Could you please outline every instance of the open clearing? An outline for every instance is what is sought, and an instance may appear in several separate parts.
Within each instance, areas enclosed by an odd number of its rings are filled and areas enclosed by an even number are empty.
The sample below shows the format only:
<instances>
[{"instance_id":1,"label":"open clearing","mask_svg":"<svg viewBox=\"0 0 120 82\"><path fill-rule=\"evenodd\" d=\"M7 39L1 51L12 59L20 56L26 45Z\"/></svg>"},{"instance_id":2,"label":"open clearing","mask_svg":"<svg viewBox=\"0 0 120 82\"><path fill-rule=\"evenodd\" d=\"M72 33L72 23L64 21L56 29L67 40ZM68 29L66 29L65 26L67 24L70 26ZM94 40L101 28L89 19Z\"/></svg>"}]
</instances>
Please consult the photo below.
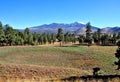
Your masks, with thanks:
<instances>
[{"instance_id":1,"label":"open clearing","mask_svg":"<svg viewBox=\"0 0 120 82\"><path fill-rule=\"evenodd\" d=\"M50 46L51 47L45 46L30 46L24 47L26 46L21 46L17 47L1 47L0 50L0 71L1 75L13 77L17 76L19 77L23 77L23 73L25 78L28 78L33 76L36 77L55 78L62 78L72 76L77 76L88 74L92 74L92 68L96 67L100 67L101 69L100 74L115 74L116 72L116 66L114 66L114 62L116 59L114 55L114 54L116 51L117 47L113 46L93 46L89 47L85 46L81 46L75 47L77 46L60 47L56 47ZM11 74L13 75L10 75Z\"/></svg>"}]
</instances>

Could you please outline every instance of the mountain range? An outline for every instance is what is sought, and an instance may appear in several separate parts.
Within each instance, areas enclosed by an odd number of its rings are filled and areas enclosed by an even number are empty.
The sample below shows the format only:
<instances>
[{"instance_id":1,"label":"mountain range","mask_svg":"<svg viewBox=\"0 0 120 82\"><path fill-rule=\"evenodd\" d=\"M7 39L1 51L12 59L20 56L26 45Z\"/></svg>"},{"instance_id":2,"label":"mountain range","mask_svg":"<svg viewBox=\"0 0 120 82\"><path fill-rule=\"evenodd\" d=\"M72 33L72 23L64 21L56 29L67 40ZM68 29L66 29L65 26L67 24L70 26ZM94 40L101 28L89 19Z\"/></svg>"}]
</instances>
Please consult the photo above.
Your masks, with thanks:
<instances>
[{"instance_id":1,"label":"mountain range","mask_svg":"<svg viewBox=\"0 0 120 82\"><path fill-rule=\"evenodd\" d=\"M46 24L38 26L30 27L29 28L31 32L44 33L44 32L47 33L57 33L58 32L58 28L62 28L65 34L67 32L76 34L77 35L81 34L85 34L86 28L85 29L86 25L86 24L78 22L73 22L75 23L66 24L62 23L58 23ZM106 27L101 29L102 33L107 33L111 34L112 33L116 33L120 32L120 27ZM99 27L92 26L92 32L93 32L97 31Z\"/></svg>"}]
</instances>

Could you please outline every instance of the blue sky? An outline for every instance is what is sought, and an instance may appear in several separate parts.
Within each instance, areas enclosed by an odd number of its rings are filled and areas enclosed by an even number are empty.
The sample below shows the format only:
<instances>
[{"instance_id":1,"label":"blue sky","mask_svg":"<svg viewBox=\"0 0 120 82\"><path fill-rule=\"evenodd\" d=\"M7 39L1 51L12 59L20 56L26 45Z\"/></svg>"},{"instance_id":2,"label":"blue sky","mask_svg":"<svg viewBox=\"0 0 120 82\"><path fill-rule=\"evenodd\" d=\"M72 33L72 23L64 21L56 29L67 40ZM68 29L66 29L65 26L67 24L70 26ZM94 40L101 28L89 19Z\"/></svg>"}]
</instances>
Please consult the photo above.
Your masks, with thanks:
<instances>
[{"instance_id":1,"label":"blue sky","mask_svg":"<svg viewBox=\"0 0 120 82\"><path fill-rule=\"evenodd\" d=\"M120 26L120 0L0 0L0 20L4 25L7 24L8 24L14 27L12 28L17 28L22 29L27 27L36 26L44 24L49 24L54 22L59 23L70 23L78 21L81 22L88 23L86 22L91 22L91 25L96 26L101 28L109 26L113 27L114 26Z\"/></svg>"}]
</instances>

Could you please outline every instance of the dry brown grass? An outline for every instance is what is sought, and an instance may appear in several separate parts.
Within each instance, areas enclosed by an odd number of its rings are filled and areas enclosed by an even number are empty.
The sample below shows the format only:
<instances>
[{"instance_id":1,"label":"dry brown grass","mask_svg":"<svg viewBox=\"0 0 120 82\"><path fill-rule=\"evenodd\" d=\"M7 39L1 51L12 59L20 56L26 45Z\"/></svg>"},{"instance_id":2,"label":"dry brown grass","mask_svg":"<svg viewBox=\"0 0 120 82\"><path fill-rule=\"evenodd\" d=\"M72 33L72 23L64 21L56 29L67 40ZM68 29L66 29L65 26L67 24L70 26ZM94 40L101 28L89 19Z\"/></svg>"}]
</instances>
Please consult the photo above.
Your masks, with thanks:
<instances>
[{"instance_id":1,"label":"dry brown grass","mask_svg":"<svg viewBox=\"0 0 120 82\"><path fill-rule=\"evenodd\" d=\"M68 46L64 47L44 46L11 46L13 47L7 46L9 47L1 47L0 50L0 63L1 63L0 67L0 72L1 76L14 77L25 78L25 77L29 78L33 77L38 78L38 77L45 78L62 78L71 76L75 75L78 76L86 74L92 74L92 68L96 67L100 67L101 69L101 73L104 74L108 74L115 73L115 68L112 64L114 63L115 59L114 54L116 50L117 47L112 46L106 47L108 46L102 47L104 46L93 46L89 47L85 46Z\"/></svg>"},{"instance_id":2,"label":"dry brown grass","mask_svg":"<svg viewBox=\"0 0 120 82\"><path fill-rule=\"evenodd\" d=\"M0 68L0 76L10 78L16 78L25 79L38 78L36 77L41 78L50 78L48 79L53 78L63 78L73 76L86 74L86 72L82 70L81 71L76 69L71 68L55 67L40 66L30 65L19 65L17 64L3 65L1 63Z\"/></svg>"}]
</instances>

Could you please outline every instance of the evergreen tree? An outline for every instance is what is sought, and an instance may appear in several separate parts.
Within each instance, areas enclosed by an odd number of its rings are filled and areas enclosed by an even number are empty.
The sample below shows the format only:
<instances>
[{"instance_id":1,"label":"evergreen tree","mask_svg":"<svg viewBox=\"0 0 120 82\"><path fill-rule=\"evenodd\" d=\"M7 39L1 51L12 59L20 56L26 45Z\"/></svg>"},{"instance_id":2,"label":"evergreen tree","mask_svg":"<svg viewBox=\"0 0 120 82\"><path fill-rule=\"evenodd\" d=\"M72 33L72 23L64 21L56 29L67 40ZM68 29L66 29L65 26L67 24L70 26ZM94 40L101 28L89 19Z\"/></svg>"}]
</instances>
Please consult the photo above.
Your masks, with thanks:
<instances>
[{"instance_id":1,"label":"evergreen tree","mask_svg":"<svg viewBox=\"0 0 120 82\"><path fill-rule=\"evenodd\" d=\"M81 44L84 42L85 37L83 35L79 35L78 40L80 45Z\"/></svg>"},{"instance_id":2,"label":"evergreen tree","mask_svg":"<svg viewBox=\"0 0 120 82\"><path fill-rule=\"evenodd\" d=\"M117 39L120 40L120 32L118 32Z\"/></svg>"},{"instance_id":3,"label":"evergreen tree","mask_svg":"<svg viewBox=\"0 0 120 82\"><path fill-rule=\"evenodd\" d=\"M23 45L24 43L24 34L23 33L18 31L19 40L18 38L19 42L19 45Z\"/></svg>"},{"instance_id":4,"label":"evergreen tree","mask_svg":"<svg viewBox=\"0 0 120 82\"><path fill-rule=\"evenodd\" d=\"M105 34L101 36L101 39L102 45L105 45L105 43L108 39L108 35L106 34Z\"/></svg>"},{"instance_id":5,"label":"evergreen tree","mask_svg":"<svg viewBox=\"0 0 120 82\"><path fill-rule=\"evenodd\" d=\"M48 43L51 44L52 42L52 38L51 34L47 34Z\"/></svg>"},{"instance_id":6,"label":"evergreen tree","mask_svg":"<svg viewBox=\"0 0 120 82\"><path fill-rule=\"evenodd\" d=\"M98 43L98 32L94 32L93 34L93 38L95 43Z\"/></svg>"},{"instance_id":7,"label":"evergreen tree","mask_svg":"<svg viewBox=\"0 0 120 82\"><path fill-rule=\"evenodd\" d=\"M92 37L93 37L95 43L99 44L100 46L101 36L101 29L99 29L95 32L94 32Z\"/></svg>"},{"instance_id":8,"label":"evergreen tree","mask_svg":"<svg viewBox=\"0 0 120 82\"><path fill-rule=\"evenodd\" d=\"M22 33L18 32L18 34L16 36L15 45L23 45L24 43L24 41L22 37L20 36L22 35L18 35Z\"/></svg>"},{"instance_id":9,"label":"evergreen tree","mask_svg":"<svg viewBox=\"0 0 120 82\"><path fill-rule=\"evenodd\" d=\"M38 42L38 35L35 31L33 34L33 40L35 44L35 46Z\"/></svg>"},{"instance_id":10,"label":"evergreen tree","mask_svg":"<svg viewBox=\"0 0 120 82\"><path fill-rule=\"evenodd\" d=\"M30 33L28 36L28 44L31 45L35 45L34 41L33 40L33 35Z\"/></svg>"},{"instance_id":11,"label":"evergreen tree","mask_svg":"<svg viewBox=\"0 0 120 82\"><path fill-rule=\"evenodd\" d=\"M64 35L64 39L65 43L69 42L70 40L70 34L68 32Z\"/></svg>"},{"instance_id":12,"label":"evergreen tree","mask_svg":"<svg viewBox=\"0 0 120 82\"><path fill-rule=\"evenodd\" d=\"M103 46L107 46L111 44L111 36L107 34L105 34L101 36L101 41Z\"/></svg>"},{"instance_id":13,"label":"evergreen tree","mask_svg":"<svg viewBox=\"0 0 120 82\"><path fill-rule=\"evenodd\" d=\"M33 45L34 45L33 36L30 32L29 28L26 28L24 32L24 44Z\"/></svg>"},{"instance_id":14,"label":"evergreen tree","mask_svg":"<svg viewBox=\"0 0 120 82\"><path fill-rule=\"evenodd\" d=\"M30 42L28 40L30 32L28 28L27 27L24 31L24 44L28 44Z\"/></svg>"},{"instance_id":15,"label":"evergreen tree","mask_svg":"<svg viewBox=\"0 0 120 82\"><path fill-rule=\"evenodd\" d=\"M52 33L51 36L51 38L54 45L54 42L56 42L56 35Z\"/></svg>"},{"instance_id":16,"label":"evergreen tree","mask_svg":"<svg viewBox=\"0 0 120 82\"><path fill-rule=\"evenodd\" d=\"M46 33L44 33L42 34L43 38L43 42L45 45L48 41Z\"/></svg>"},{"instance_id":17,"label":"evergreen tree","mask_svg":"<svg viewBox=\"0 0 120 82\"><path fill-rule=\"evenodd\" d=\"M88 43L88 47L89 46L92 44L92 40L91 33L92 32L90 23L89 21L86 25L86 39Z\"/></svg>"},{"instance_id":18,"label":"evergreen tree","mask_svg":"<svg viewBox=\"0 0 120 82\"><path fill-rule=\"evenodd\" d=\"M76 43L76 39L74 34L72 34L72 43Z\"/></svg>"},{"instance_id":19,"label":"evergreen tree","mask_svg":"<svg viewBox=\"0 0 120 82\"><path fill-rule=\"evenodd\" d=\"M38 37L38 41L41 46L43 43L43 35L39 34Z\"/></svg>"},{"instance_id":20,"label":"evergreen tree","mask_svg":"<svg viewBox=\"0 0 120 82\"><path fill-rule=\"evenodd\" d=\"M101 36L101 29L99 29L97 30L98 38L98 43L100 46Z\"/></svg>"},{"instance_id":21,"label":"evergreen tree","mask_svg":"<svg viewBox=\"0 0 120 82\"><path fill-rule=\"evenodd\" d=\"M3 28L1 21L0 23L0 46L3 46L3 44L5 41L5 32Z\"/></svg>"},{"instance_id":22,"label":"evergreen tree","mask_svg":"<svg viewBox=\"0 0 120 82\"><path fill-rule=\"evenodd\" d=\"M57 38L60 43L60 45L61 47L64 40L64 34L62 29L60 27L58 30Z\"/></svg>"},{"instance_id":23,"label":"evergreen tree","mask_svg":"<svg viewBox=\"0 0 120 82\"><path fill-rule=\"evenodd\" d=\"M69 34L69 39L68 37L69 42L72 42L73 40L72 34Z\"/></svg>"},{"instance_id":24,"label":"evergreen tree","mask_svg":"<svg viewBox=\"0 0 120 82\"><path fill-rule=\"evenodd\" d=\"M10 45L15 45L16 33L14 29L10 26L8 24L6 25L5 26L6 29L5 30L6 42L6 44L12 46Z\"/></svg>"},{"instance_id":25,"label":"evergreen tree","mask_svg":"<svg viewBox=\"0 0 120 82\"><path fill-rule=\"evenodd\" d=\"M115 56L118 60L119 61L116 61L114 62L116 66L117 64L117 70L119 70L120 68L120 42L119 40L117 44L118 48L116 51Z\"/></svg>"},{"instance_id":26,"label":"evergreen tree","mask_svg":"<svg viewBox=\"0 0 120 82\"><path fill-rule=\"evenodd\" d=\"M115 46L116 45L117 37L116 33L114 33L112 38L112 42Z\"/></svg>"}]
</instances>

